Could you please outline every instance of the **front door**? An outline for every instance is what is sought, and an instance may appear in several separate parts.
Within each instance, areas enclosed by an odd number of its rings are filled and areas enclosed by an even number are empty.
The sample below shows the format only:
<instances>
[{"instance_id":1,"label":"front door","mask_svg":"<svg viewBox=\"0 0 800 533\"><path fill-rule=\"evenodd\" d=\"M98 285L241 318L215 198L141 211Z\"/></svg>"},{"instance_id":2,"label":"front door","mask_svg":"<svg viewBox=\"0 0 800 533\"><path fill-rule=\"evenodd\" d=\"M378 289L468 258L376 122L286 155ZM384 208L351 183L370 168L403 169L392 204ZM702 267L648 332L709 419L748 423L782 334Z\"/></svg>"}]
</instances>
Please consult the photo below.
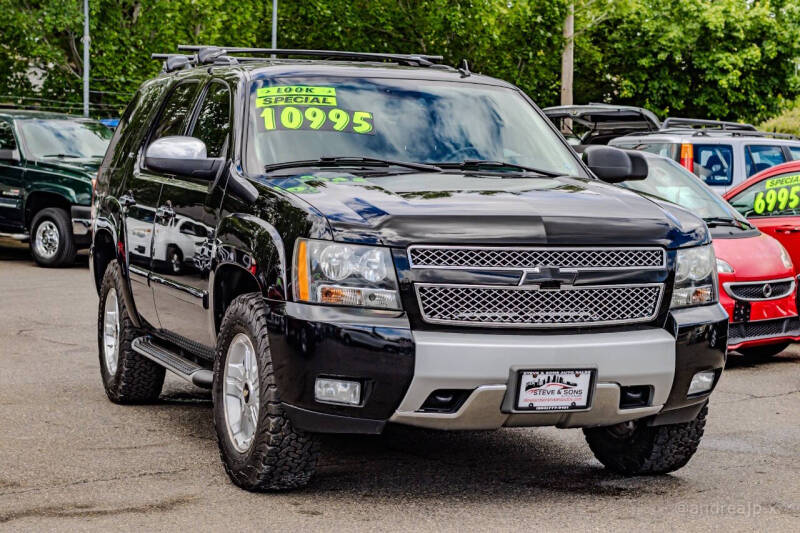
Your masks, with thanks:
<instances>
[{"instance_id":1,"label":"front door","mask_svg":"<svg viewBox=\"0 0 800 533\"><path fill-rule=\"evenodd\" d=\"M19 233L24 232L23 202L24 198L24 168L20 160L20 155L12 124L6 121L0 121L0 232Z\"/></svg>"},{"instance_id":2,"label":"front door","mask_svg":"<svg viewBox=\"0 0 800 533\"><path fill-rule=\"evenodd\" d=\"M223 191L208 181L172 175L165 182L156 216L153 263L155 301L162 329L169 333L200 344L212 350L216 342L208 310L209 296L210 253L213 245ZM230 127L230 92L227 85L222 82L214 81L207 85L203 92L193 120L187 126L185 133L205 142L208 157L226 157Z\"/></svg>"}]
</instances>

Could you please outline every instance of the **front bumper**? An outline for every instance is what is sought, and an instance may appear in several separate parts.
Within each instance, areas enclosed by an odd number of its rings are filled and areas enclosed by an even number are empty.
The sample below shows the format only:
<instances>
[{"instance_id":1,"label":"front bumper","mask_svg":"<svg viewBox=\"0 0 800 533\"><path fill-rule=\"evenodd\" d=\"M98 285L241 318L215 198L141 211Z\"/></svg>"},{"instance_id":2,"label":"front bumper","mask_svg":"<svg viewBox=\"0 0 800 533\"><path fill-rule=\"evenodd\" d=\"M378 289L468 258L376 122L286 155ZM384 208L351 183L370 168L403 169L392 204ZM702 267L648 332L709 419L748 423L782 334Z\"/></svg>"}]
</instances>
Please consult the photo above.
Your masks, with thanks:
<instances>
[{"instance_id":1,"label":"front bumper","mask_svg":"<svg viewBox=\"0 0 800 533\"><path fill-rule=\"evenodd\" d=\"M288 416L303 430L327 432L379 433L386 422L442 429L491 429L508 426L592 427L648 417L651 423L673 423L692 419L711 392L687 397L690 380L698 371L715 370L718 379L725 364L728 318L721 306L713 305L671 312L664 328L640 327L617 331L537 333L492 330L487 332L412 331L402 314L393 316L309 306L295 304L271 306L271 345L276 377ZM516 410L513 401L519 369L566 369L591 368L597 371L592 401L588 409L571 412L533 412ZM361 406L337 406L318 403L313 399L314 379L321 375L358 379L364 384L365 396ZM466 391L466 398L453 412L432 412L421 409L431 392L441 389ZM623 386L650 386L651 393L645 405L628 408L619 406Z\"/></svg>"}]
</instances>

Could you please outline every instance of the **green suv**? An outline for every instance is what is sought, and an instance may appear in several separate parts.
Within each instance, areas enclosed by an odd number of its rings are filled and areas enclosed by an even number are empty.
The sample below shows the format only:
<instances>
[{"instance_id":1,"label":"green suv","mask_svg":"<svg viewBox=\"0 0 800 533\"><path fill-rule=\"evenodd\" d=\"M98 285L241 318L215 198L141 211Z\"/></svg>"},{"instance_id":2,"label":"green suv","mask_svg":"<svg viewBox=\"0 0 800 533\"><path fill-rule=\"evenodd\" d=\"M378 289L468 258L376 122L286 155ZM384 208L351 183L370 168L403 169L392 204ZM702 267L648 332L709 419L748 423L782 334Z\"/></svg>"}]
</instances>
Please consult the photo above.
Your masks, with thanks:
<instances>
[{"instance_id":1,"label":"green suv","mask_svg":"<svg viewBox=\"0 0 800 533\"><path fill-rule=\"evenodd\" d=\"M88 247L90 243L90 205L93 182L113 132L98 121L62 114L11 109L0 110L0 236L11 237L24 242L29 241L33 258L40 266L53 267L71 264L78 249Z\"/></svg>"}]
</instances>

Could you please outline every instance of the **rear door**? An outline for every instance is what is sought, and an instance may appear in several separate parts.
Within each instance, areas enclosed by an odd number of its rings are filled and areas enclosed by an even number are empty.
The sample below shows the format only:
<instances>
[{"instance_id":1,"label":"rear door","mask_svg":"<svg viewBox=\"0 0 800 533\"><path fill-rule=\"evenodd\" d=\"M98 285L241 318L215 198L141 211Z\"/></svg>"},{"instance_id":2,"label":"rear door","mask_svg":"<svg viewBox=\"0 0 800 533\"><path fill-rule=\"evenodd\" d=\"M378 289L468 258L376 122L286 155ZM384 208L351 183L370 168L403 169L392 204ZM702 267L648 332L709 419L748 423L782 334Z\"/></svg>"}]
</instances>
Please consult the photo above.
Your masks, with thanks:
<instances>
[{"instance_id":1,"label":"rear door","mask_svg":"<svg viewBox=\"0 0 800 533\"><path fill-rule=\"evenodd\" d=\"M204 259L203 251L212 248L223 191L210 182L181 176L170 176L164 182L156 218L153 260L155 301L162 328L170 333L200 344L211 351L215 343L208 310L210 262ZM204 87L194 118L184 132L205 142L208 157L227 157L231 127L231 91L225 82L213 80Z\"/></svg>"},{"instance_id":2,"label":"rear door","mask_svg":"<svg viewBox=\"0 0 800 533\"><path fill-rule=\"evenodd\" d=\"M22 232L24 228L23 206L24 190L24 167L20 160L20 153L11 121L0 120L0 232L8 232L13 233Z\"/></svg>"},{"instance_id":3,"label":"rear door","mask_svg":"<svg viewBox=\"0 0 800 533\"><path fill-rule=\"evenodd\" d=\"M796 271L800 265L800 171L793 171L775 175L757 182L728 199L732 206L745 216L762 231L774 237L781 242L790 254Z\"/></svg>"}]
</instances>

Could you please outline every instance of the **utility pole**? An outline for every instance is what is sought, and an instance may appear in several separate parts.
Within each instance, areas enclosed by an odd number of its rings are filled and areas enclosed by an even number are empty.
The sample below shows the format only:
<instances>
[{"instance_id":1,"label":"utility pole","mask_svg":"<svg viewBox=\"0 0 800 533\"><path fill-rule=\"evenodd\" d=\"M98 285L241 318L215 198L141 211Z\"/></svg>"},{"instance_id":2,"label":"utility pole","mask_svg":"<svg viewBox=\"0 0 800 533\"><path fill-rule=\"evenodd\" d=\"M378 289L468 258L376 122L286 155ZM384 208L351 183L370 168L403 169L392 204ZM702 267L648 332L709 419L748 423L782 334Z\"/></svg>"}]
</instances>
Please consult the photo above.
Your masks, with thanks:
<instances>
[{"instance_id":1,"label":"utility pole","mask_svg":"<svg viewBox=\"0 0 800 533\"><path fill-rule=\"evenodd\" d=\"M564 21L563 34L565 42L562 57L561 96L561 105L573 105L573 99L574 58L574 1L570 1L568 5L568 9L566 17Z\"/></svg>"},{"instance_id":2,"label":"utility pole","mask_svg":"<svg viewBox=\"0 0 800 533\"><path fill-rule=\"evenodd\" d=\"M272 33L271 48L276 50L277 46L277 29L278 7L278 0L272 0L272 5L273 9L272 14ZM272 54L272 58L276 58L275 54Z\"/></svg>"},{"instance_id":3,"label":"utility pole","mask_svg":"<svg viewBox=\"0 0 800 533\"><path fill-rule=\"evenodd\" d=\"M89 22L89 7L88 0L84 0L84 25L83 46L83 115L88 118L89 114L89 77L90 73L89 54L90 45Z\"/></svg>"}]
</instances>

